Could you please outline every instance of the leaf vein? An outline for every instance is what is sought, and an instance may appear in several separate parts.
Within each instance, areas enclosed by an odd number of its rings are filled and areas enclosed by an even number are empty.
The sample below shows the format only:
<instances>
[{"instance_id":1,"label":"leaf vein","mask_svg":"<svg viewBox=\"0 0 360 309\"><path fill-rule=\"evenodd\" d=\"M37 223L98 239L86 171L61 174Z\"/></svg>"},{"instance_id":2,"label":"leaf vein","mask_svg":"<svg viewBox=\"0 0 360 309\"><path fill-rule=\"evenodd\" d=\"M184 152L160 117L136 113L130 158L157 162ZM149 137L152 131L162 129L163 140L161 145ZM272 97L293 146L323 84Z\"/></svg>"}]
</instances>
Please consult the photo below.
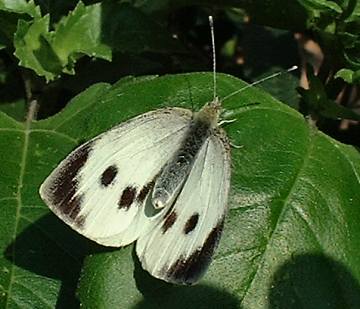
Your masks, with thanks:
<instances>
[{"instance_id":1,"label":"leaf vein","mask_svg":"<svg viewBox=\"0 0 360 309\"><path fill-rule=\"evenodd\" d=\"M33 129L32 132L41 132L52 133L58 135L67 139L76 144L78 144L78 140L73 138L68 135L54 130L44 129Z\"/></svg>"},{"instance_id":2,"label":"leaf vein","mask_svg":"<svg viewBox=\"0 0 360 309\"><path fill-rule=\"evenodd\" d=\"M240 302L240 305L244 300L253 283L257 273L258 273L260 268L263 264L265 259L266 253L273 238L276 232L286 213L289 208L290 203L289 202L290 199L298 182L301 178L302 171L303 171L309 160L313 144L312 136L314 133L309 131L308 139L308 146L306 152L303 157L303 161L297 172L296 176L294 178L292 185L285 198L283 204L283 206L276 222L275 226L273 230L269 236L267 244L265 246L259 262L252 275L249 281L248 280L249 284L245 287L244 292L244 296Z\"/></svg>"},{"instance_id":3,"label":"leaf vein","mask_svg":"<svg viewBox=\"0 0 360 309\"><path fill-rule=\"evenodd\" d=\"M43 304L48 306L48 308L53 308L53 306L49 303L42 297L27 286L23 284L19 281L18 280L14 280L14 284L15 283L23 288L27 290L33 295L43 302Z\"/></svg>"},{"instance_id":4,"label":"leaf vein","mask_svg":"<svg viewBox=\"0 0 360 309\"><path fill-rule=\"evenodd\" d=\"M4 197L0 198L0 203L1 201L10 200L17 200L17 197L13 197L9 196L8 197Z\"/></svg>"},{"instance_id":5,"label":"leaf vein","mask_svg":"<svg viewBox=\"0 0 360 309\"><path fill-rule=\"evenodd\" d=\"M14 232L12 238L15 243L17 234L20 215L21 214L22 198L21 196L25 171L27 154L28 152L29 141L30 129L36 109L36 101L32 101L30 104L25 125L24 134L24 141L21 160L20 167L18 182L18 189L17 187L16 197L18 204L16 211L15 217ZM9 284L8 288L8 292L5 304L5 308L9 308L9 300L14 281L14 273L15 269L14 264L11 264ZM16 253L15 244L12 248L12 256L15 257Z\"/></svg>"}]
</instances>

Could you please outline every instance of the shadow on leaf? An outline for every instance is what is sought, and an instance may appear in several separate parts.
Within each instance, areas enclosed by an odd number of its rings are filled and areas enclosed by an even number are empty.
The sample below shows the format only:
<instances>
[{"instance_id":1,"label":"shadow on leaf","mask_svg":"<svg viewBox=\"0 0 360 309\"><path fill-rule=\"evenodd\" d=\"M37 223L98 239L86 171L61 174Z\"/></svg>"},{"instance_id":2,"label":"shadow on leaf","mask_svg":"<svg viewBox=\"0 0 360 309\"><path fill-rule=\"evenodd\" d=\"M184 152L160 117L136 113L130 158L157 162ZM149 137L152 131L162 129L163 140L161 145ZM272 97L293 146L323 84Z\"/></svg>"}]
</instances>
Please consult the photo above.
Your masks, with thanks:
<instances>
[{"instance_id":1,"label":"shadow on leaf","mask_svg":"<svg viewBox=\"0 0 360 309\"><path fill-rule=\"evenodd\" d=\"M272 288L269 295L270 308L323 308L360 308L360 288L359 284L348 269L343 265L326 256L318 254L307 254L305 255L296 256L291 260L284 264L275 274L273 278Z\"/></svg>"},{"instance_id":2,"label":"shadow on leaf","mask_svg":"<svg viewBox=\"0 0 360 309\"><path fill-rule=\"evenodd\" d=\"M81 269L84 257L90 253L109 251L109 248L102 247L88 240L72 230L52 214L48 214L35 222L18 235L15 241L6 248L4 255L6 258L17 266L32 272L40 276L56 279L61 281L61 285L56 307L78 308L78 302L75 296L75 292Z\"/></svg>"},{"instance_id":3,"label":"shadow on leaf","mask_svg":"<svg viewBox=\"0 0 360 309\"><path fill-rule=\"evenodd\" d=\"M134 249L133 256L135 265L134 274L135 279L138 290L142 293L144 299L135 306L134 309L169 308L175 309L178 308L231 308L241 308L236 297L228 292L212 286L200 283L196 285L188 286L180 286L168 283L153 277L146 271L142 269L139 259L137 258Z\"/></svg>"}]
</instances>

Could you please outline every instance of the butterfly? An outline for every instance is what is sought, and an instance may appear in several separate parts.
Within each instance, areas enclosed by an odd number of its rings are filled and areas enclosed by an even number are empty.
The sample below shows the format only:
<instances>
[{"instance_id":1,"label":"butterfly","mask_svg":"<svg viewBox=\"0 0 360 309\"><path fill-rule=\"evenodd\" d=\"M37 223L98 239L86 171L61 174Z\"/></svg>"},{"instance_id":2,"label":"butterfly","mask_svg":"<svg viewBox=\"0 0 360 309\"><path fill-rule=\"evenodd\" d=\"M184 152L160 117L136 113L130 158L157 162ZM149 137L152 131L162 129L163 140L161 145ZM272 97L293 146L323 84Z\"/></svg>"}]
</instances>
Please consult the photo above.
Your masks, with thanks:
<instances>
[{"instance_id":1,"label":"butterfly","mask_svg":"<svg viewBox=\"0 0 360 309\"><path fill-rule=\"evenodd\" d=\"M220 116L222 109L221 103L216 94L215 56L213 56L214 95L212 101L204 105L198 112L176 107L159 109L142 114L116 126L83 144L70 153L52 172L42 184L39 191L42 199L57 216L77 232L104 246L121 247L136 241L136 252L143 268L155 277L175 284L194 284L202 277L210 263L221 236L227 209L231 169L230 143L225 132L220 126ZM223 99L224 100L251 86L276 75L272 75L232 93ZM213 27L210 19L213 53L215 49Z\"/></svg>"},{"instance_id":2,"label":"butterfly","mask_svg":"<svg viewBox=\"0 0 360 309\"><path fill-rule=\"evenodd\" d=\"M73 229L88 238L104 246L121 247L136 241L136 252L143 268L155 277L175 284L192 284L197 282L207 269L220 238L223 227L230 184L230 146L225 131L218 126L221 109L221 104L216 95L215 62L214 57L214 98L199 111L194 113L187 109L173 107L160 109L148 112L131 119L103 133L80 146L70 153L52 172L42 184L39 191L41 198L56 215ZM215 51L212 18L210 18L213 51Z\"/></svg>"},{"instance_id":3,"label":"butterfly","mask_svg":"<svg viewBox=\"0 0 360 309\"><path fill-rule=\"evenodd\" d=\"M40 196L54 213L77 232L102 245L116 247L124 246L137 240L136 251L143 268L156 277L172 283L185 284L196 283L206 269L220 238L224 220L230 183L230 147L225 132L217 126L221 105L217 98L195 113L183 108L165 108L149 112L131 119L105 132L82 145L69 154L48 177L40 187Z\"/></svg>"}]
</instances>

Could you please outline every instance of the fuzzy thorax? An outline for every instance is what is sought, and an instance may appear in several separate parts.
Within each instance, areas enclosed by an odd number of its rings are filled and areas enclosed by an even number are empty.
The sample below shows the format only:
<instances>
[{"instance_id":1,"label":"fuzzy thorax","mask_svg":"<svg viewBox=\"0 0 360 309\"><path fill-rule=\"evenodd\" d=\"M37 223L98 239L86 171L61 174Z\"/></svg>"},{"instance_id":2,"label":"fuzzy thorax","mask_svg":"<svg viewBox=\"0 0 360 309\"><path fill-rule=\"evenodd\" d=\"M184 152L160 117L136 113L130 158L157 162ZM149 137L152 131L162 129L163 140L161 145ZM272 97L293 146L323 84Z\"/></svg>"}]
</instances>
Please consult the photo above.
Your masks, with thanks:
<instances>
[{"instance_id":1,"label":"fuzzy thorax","mask_svg":"<svg viewBox=\"0 0 360 309\"><path fill-rule=\"evenodd\" d=\"M194 122L199 121L205 123L209 123L210 128L214 128L217 127L219 118L220 117L221 107L221 103L218 97L215 97L214 100L205 105L204 106L200 111L195 113L194 116Z\"/></svg>"}]
</instances>

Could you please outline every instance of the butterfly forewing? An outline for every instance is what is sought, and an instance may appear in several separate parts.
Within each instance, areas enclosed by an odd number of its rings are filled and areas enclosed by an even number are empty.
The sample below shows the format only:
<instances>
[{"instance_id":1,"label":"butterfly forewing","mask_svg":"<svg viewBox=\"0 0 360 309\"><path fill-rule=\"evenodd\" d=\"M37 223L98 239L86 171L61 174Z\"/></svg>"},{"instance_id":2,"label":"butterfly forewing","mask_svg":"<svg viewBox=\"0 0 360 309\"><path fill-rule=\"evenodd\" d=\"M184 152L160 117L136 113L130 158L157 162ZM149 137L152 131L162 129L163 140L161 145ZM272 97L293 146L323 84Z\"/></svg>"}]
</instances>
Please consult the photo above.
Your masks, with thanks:
<instances>
[{"instance_id":1,"label":"butterfly forewing","mask_svg":"<svg viewBox=\"0 0 360 309\"><path fill-rule=\"evenodd\" d=\"M149 231L141 235L137 243L136 250L143 267L156 277L169 282L184 284L191 284L196 282L204 272L209 264L221 234L223 222L226 210L227 199L230 182L230 158L229 145L224 132L220 129L215 129L213 133L208 137L198 153L193 166L183 188L172 207L168 207L157 220L156 224L149 225Z\"/></svg>"},{"instance_id":2,"label":"butterfly forewing","mask_svg":"<svg viewBox=\"0 0 360 309\"><path fill-rule=\"evenodd\" d=\"M192 284L197 282L207 269L219 241L223 226L230 183L230 148L225 132L218 127L221 108L220 100L216 95L216 69L213 20L209 17L212 39L214 96L212 101L206 104L196 113L180 108L167 108L149 112L134 118L102 134L79 147L60 163L40 187L40 195L52 211L75 230L87 237L103 245L117 247L126 245L137 240L136 252L144 269L155 277L172 283L183 284Z\"/></svg>"},{"instance_id":3,"label":"butterfly forewing","mask_svg":"<svg viewBox=\"0 0 360 309\"><path fill-rule=\"evenodd\" d=\"M187 110L178 108L169 108L149 112L128 121L104 133L76 149L66 158L59 165L44 182L40 189L40 194L42 198L56 215L73 228L87 237L101 244L109 246L121 246L136 240L149 223L143 207L156 177L172 155L188 129L191 118L191 112Z\"/></svg>"}]
</instances>

